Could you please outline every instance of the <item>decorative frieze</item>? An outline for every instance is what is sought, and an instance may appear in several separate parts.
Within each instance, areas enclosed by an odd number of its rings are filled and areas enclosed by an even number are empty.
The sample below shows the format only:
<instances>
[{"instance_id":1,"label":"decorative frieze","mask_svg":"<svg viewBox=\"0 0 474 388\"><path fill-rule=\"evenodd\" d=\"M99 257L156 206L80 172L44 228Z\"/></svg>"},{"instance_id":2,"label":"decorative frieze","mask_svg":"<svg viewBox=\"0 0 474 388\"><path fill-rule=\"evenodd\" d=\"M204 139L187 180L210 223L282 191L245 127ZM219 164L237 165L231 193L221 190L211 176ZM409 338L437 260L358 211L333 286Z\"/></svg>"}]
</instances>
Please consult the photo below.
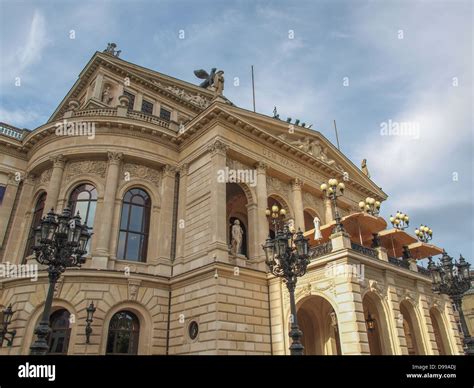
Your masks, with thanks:
<instances>
[{"instance_id":1,"label":"decorative frieze","mask_svg":"<svg viewBox=\"0 0 474 388\"><path fill-rule=\"evenodd\" d=\"M290 188L288 184L283 182L276 178L271 176L267 176L267 191L269 194L272 193L277 193L287 199L291 198L290 197Z\"/></svg>"},{"instance_id":2,"label":"decorative frieze","mask_svg":"<svg viewBox=\"0 0 474 388\"><path fill-rule=\"evenodd\" d=\"M97 161L90 160L86 161L71 161L66 164L65 178L64 178L66 182L70 181L74 176L82 174L89 174L96 175L102 178L106 177L107 163L104 161Z\"/></svg>"},{"instance_id":3,"label":"decorative frieze","mask_svg":"<svg viewBox=\"0 0 474 388\"><path fill-rule=\"evenodd\" d=\"M159 187L161 182L162 174L161 172L152 168L145 166L132 163L124 163L122 166L122 176L127 176L131 179L142 179L150 182Z\"/></svg>"},{"instance_id":4,"label":"decorative frieze","mask_svg":"<svg viewBox=\"0 0 474 388\"><path fill-rule=\"evenodd\" d=\"M39 183L42 184L46 184L50 181L52 174L52 169L49 169L42 172L39 178Z\"/></svg>"}]
</instances>

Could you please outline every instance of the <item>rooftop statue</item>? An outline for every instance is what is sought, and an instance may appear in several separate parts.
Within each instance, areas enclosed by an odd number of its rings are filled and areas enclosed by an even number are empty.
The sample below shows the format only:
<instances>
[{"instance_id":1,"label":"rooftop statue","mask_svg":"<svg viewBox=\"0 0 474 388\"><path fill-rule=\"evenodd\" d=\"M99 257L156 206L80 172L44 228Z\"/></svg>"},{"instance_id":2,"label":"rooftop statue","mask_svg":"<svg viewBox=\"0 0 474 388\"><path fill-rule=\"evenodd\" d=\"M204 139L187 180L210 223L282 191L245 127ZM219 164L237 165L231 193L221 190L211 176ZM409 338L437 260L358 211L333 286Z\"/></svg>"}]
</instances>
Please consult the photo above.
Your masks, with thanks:
<instances>
[{"instance_id":1,"label":"rooftop statue","mask_svg":"<svg viewBox=\"0 0 474 388\"><path fill-rule=\"evenodd\" d=\"M115 57L119 57L121 50L116 50L117 45L114 43L108 43L107 47L103 52L107 54L111 55Z\"/></svg>"},{"instance_id":2,"label":"rooftop statue","mask_svg":"<svg viewBox=\"0 0 474 388\"><path fill-rule=\"evenodd\" d=\"M218 72L216 68L212 68L209 75L204 69L195 70L194 73L197 77L204 80L199 86L203 88L214 90L217 95L222 95L224 87L224 76L223 78L224 71L220 70Z\"/></svg>"},{"instance_id":3,"label":"rooftop statue","mask_svg":"<svg viewBox=\"0 0 474 388\"><path fill-rule=\"evenodd\" d=\"M361 164L361 169L364 175L365 175L369 178L370 178L370 174L367 167L367 160L365 159L364 158Z\"/></svg>"}]
</instances>

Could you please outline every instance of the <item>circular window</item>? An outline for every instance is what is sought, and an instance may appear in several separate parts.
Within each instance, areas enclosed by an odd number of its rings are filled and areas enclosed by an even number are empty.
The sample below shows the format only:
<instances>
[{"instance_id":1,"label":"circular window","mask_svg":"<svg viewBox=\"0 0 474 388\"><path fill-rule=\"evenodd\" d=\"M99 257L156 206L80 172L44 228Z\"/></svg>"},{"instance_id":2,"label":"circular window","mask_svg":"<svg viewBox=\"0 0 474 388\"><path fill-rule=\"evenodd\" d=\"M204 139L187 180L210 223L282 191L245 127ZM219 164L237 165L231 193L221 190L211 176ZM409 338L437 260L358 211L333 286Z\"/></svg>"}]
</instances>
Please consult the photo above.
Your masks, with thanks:
<instances>
[{"instance_id":1,"label":"circular window","mask_svg":"<svg viewBox=\"0 0 474 388\"><path fill-rule=\"evenodd\" d=\"M189 337L193 340L194 340L197 338L199 331L199 326L197 322L196 321L192 321L189 325L188 330Z\"/></svg>"}]
</instances>

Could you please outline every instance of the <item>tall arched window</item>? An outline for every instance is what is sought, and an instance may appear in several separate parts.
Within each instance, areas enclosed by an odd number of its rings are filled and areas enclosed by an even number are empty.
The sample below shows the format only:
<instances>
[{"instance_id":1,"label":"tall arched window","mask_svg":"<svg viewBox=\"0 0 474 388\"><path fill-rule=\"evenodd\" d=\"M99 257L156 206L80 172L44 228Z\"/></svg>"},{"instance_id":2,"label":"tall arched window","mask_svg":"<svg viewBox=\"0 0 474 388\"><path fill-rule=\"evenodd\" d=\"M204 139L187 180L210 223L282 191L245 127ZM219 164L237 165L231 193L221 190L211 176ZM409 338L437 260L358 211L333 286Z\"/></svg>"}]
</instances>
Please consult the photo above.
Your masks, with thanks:
<instances>
[{"instance_id":1,"label":"tall arched window","mask_svg":"<svg viewBox=\"0 0 474 388\"><path fill-rule=\"evenodd\" d=\"M47 192L42 192L39 196L37 200L33 214L32 220L31 227L27 243L24 258L25 258L33 254L34 234L34 230L40 225L45 205L45 201L47 196Z\"/></svg>"},{"instance_id":2,"label":"tall arched window","mask_svg":"<svg viewBox=\"0 0 474 388\"><path fill-rule=\"evenodd\" d=\"M107 348L106 350L107 354L125 354L136 355L138 350L139 335L140 327L139 321L135 314L128 311L120 311L113 316L110 322L107 343Z\"/></svg>"},{"instance_id":3,"label":"tall arched window","mask_svg":"<svg viewBox=\"0 0 474 388\"><path fill-rule=\"evenodd\" d=\"M148 241L151 201L149 196L143 189L135 188L130 190L125 194L122 205L118 248L117 257L119 259L144 262L146 260Z\"/></svg>"},{"instance_id":4,"label":"tall arched window","mask_svg":"<svg viewBox=\"0 0 474 388\"><path fill-rule=\"evenodd\" d=\"M88 184L81 184L73 190L69 198L69 202L68 204L71 210L71 212L74 216L78 211L81 217L81 222L87 224L90 233L92 230L94 221L97 202L97 192L96 188L92 185ZM89 240L87 247L87 251L90 252L90 244L91 240Z\"/></svg>"},{"instance_id":5,"label":"tall arched window","mask_svg":"<svg viewBox=\"0 0 474 388\"><path fill-rule=\"evenodd\" d=\"M50 317L50 323L51 331L49 335L49 354L67 354L68 347L70 335L70 313L65 309L60 309L53 313Z\"/></svg>"}]
</instances>

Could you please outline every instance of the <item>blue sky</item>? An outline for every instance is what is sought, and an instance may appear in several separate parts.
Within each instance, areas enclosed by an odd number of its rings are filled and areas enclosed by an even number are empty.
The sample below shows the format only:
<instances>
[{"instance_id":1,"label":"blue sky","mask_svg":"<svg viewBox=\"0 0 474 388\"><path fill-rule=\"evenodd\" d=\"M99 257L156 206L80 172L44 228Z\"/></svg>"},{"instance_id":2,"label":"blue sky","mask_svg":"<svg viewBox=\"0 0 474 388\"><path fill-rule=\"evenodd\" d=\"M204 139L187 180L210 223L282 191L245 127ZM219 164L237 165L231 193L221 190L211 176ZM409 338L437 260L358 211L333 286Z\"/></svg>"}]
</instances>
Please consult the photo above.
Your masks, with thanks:
<instances>
[{"instance_id":1,"label":"blue sky","mask_svg":"<svg viewBox=\"0 0 474 388\"><path fill-rule=\"evenodd\" d=\"M291 117L310 123L335 144L333 118L337 121L342 151L357 165L366 157L372 178L390 196L381 209L384 217L401 210L411 215L412 226L427 223L434 231L433 243L443 247L456 259L460 252L473 263L474 210L473 197L473 97L472 86L473 6L471 1L220 1L181 0L175 1L0 1L0 71L0 120L21 127L33 129L45 122L75 81L79 73L96 50L103 50L108 42L117 42L123 59L196 84L193 69L217 67L225 70L226 82L224 94L237 105L248 109L252 107L250 65L255 67L257 112L270 115L276 105L282 118ZM381 124L394 123L410 123L419 127L419 136L381 136ZM15 78L20 76L21 86L15 86ZM184 31L184 39L179 39L180 30ZM71 29L76 39L70 39Z\"/></svg>"}]
</instances>

